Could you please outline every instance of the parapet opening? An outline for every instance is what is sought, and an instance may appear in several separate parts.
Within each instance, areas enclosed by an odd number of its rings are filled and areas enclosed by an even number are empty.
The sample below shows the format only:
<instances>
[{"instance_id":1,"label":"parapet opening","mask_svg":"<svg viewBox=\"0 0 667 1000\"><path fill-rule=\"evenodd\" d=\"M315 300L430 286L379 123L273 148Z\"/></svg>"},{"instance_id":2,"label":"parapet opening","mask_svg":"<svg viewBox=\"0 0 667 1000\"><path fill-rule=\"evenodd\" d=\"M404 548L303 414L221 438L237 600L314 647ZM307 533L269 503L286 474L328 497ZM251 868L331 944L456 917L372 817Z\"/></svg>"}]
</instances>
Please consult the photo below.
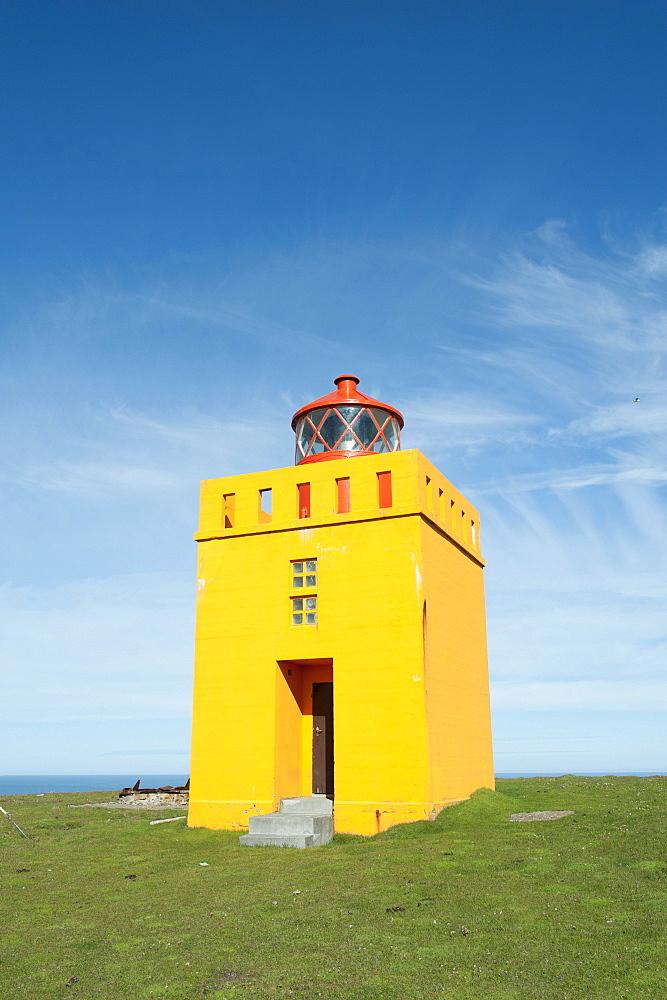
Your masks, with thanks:
<instances>
[{"instance_id":1,"label":"parapet opening","mask_svg":"<svg viewBox=\"0 0 667 1000\"><path fill-rule=\"evenodd\" d=\"M349 513L351 509L350 477L336 479L337 496L336 511L338 514Z\"/></svg>"},{"instance_id":2,"label":"parapet opening","mask_svg":"<svg viewBox=\"0 0 667 1000\"><path fill-rule=\"evenodd\" d=\"M272 489L259 490L259 523L266 523L272 521Z\"/></svg>"},{"instance_id":3,"label":"parapet opening","mask_svg":"<svg viewBox=\"0 0 667 1000\"><path fill-rule=\"evenodd\" d=\"M377 472L378 492L378 506L381 508L388 508L392 506L392 480L390 471Z\"/></svg>"},{"instance_id":4,"label":"parapet opening","mask_svg":"<svg viewBox=\"0 0 667 1000\"><path fill-rule=\"evenodd\" d=\"M308 518L311 516L311 483L302 483L297 485L297 506L299 519Z\"/></svg>"},{"instance_id":5,"label":"parapet opening","mask_svg":"<svg viewBox=\"0 0 667 1000\"><path fill-rule=\"evenodd\" d=\"M224 528L234 528L235 512L235 494L229 494L223 495L223 508L222 512Z\"/></svg>"}]
</instances>

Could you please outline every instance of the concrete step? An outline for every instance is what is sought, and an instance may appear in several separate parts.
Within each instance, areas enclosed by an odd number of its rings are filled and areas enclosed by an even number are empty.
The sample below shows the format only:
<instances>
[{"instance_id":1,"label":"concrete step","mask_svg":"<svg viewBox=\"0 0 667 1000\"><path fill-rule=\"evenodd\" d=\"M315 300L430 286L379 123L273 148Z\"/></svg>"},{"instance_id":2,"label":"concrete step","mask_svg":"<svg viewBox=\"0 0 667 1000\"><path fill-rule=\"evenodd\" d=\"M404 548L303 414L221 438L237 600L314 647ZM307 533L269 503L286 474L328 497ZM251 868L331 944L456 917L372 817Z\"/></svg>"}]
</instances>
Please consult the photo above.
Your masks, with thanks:
<instances>
[{"instance_id":1,"label":"concrete step","mask_svg":"<svg viewBox=\"0 0 667 1000\"><path fill-rule=\"evenodd\" d=\"M239 837L239 844L243 846L247 846L251 847L256 846L260 847L267 846L281 847L304 848L312 846L319 846L315 842L315 836L284 835L254 834L250 833Z\"/></svg>"},{"instance_id":2,"label":"concrete step","mask_svg":"<svg viewBox=\"0 0 667 1000\"><path fill-rule=\"evenodd\" d=\"M296 797L281 799L280 814L332 815L333 802L324 795L315 795L311 796Z\"/></svg>"},{"instance_id":3,"label":"concrete step","mask_svg":"<svg viewBox=\"0 0 667 1000\"><path fill-rule=\"evenodd\" d=\"M324 835L330 840L333 832L333 818L329 816L316 816L301 814L285 814L281 812L262 814L249 817L249 833L253 834L274 835L290 835L305 836L312 835L317 837L319 842Z\"/></svg>"}]
</instances>

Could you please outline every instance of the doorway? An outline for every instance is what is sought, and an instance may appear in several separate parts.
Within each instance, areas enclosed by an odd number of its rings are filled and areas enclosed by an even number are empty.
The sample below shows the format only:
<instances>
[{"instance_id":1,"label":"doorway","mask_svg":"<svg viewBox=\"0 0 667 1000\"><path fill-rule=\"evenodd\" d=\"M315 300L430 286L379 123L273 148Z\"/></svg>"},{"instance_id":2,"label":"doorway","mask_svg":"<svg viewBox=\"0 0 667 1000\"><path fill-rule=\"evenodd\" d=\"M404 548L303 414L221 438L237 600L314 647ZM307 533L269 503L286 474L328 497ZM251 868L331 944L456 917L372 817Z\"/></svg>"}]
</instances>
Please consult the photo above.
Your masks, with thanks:
<instances>
[{"instance_id":1,"label":"doorway","mask_svg":"<svg viewBox=\"0 0 667 1000\"><path fill-rule=\"evenodd\" d=\"M334 799L334 681L333 661L330 657L321 659L285 660L278 661L277 666L274 784L274 796L277 803L282 798L322 794Z\"/></svg>"},{"instance_id":2,"label":"doorway","mask_svg":"<svg viewBox=\"0 0 667 1000\"><path fill-rule=\"evenodd\" d=\"M334 787L333 682L313 682L312 687L312 794L325 794L329 799L334 799Z\"/></svg>"}]
</instances>

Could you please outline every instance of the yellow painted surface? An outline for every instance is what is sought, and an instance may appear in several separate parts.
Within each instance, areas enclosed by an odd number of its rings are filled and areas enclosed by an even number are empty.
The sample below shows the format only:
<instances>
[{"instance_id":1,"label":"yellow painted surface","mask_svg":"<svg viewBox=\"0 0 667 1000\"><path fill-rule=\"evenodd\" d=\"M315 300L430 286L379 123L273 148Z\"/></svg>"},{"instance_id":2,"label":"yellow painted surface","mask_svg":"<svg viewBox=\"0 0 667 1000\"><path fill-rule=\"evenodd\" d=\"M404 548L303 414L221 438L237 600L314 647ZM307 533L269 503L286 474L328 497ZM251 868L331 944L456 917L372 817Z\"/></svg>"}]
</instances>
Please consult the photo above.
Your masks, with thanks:
<instances>
[{"instance_id":1,"label":"yellow painted surface","mask_svg":"<svg viewBox=\"0 0 667 1000\"><path fill-rule=\"evenodd\" d=\"M428 818L480 787L493 788L484 602L478 512L416 449L389 454L329 461L203 482L201 498L193 730L189 825L226 829L246 828L250 814L278 809L281 797L311 794L312 682L334 680L335 830L371 834L394 824ZM300 592L317 594L317 625L291 625L291 607L291 561L317 558L317 586ZM350 476L351 512L337 514L337 477ZM379 509L377 473L390 471L393 507ZM299 519L298 484L311 483L311 517ZM272 514L261 509L259 491L272 490Z\"/></svg>"}]
</instances>

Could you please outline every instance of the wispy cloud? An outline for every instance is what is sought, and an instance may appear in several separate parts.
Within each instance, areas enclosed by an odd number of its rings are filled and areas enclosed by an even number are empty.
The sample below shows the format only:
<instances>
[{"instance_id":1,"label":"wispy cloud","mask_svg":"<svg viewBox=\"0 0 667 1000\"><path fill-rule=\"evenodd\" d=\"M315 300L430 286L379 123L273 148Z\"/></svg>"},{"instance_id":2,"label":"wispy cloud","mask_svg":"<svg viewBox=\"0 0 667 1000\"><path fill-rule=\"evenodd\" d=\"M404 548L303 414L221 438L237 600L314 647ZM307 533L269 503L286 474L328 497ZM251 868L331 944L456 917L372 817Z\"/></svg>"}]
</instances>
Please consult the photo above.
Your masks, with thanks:
<instances>
[{"instance_id":1,"label":"wispy cloud","mask_svg":"<svg viewBox=\"0 0 667 1000\"><path fill-rule=\"evenodd\" d=\"M205 308L193 305L187 301L179 302L158 293L133 296L135 302L168 316L194 321L220 327L243 337L249 337L261 344L280 347L291 352L296 348L322 351L332 356L340 352L341 344L330 338L316 335L307 329L280 323L261 317L261 302L253 313L240 306L231 306L220 300L221 291L215 297L218 301L212 302Z\"/></svg>"},{"instance_id":2,"label":"wispy cloud","mask_svg":"<svg viewBox=\"0 0 667 1000\"><path fill-rule=\"evenodd\" d=\"M194 590L188 578L156 573L83 580L53 587L0 587L0 657L5 669L5 702L12 705L12 721L35 722L93 719L100 721L149 718L155 716L180 718L190 708Z\"/></svg>"},{"instance_id":3,"label":"wispy cloud","mask_svg":"<svg viewBox=\"0 0 667 1000\"><path fill-rule=\"evenodd\" d=\"M566 428L564 433L588 439L602 440L628 436L637 437L663 435L667 432L667 381L661 386L653 386L648 399L627 399L625 403L598 407L589 417L573 421Z\"/></svg>"},{"instance_id":4,"label":"wispy cloud","mask_svg":"<svg viewBox=\"0 0 667 1000\"><path fill-rule=\"evenodd\" d=\"M0 476L3 481L33 489L83 495L143 494L148 496L193 489L198 481L214 473L220 475L254 469L266 463L272 451L279 452L279 435L275 418L255 412L230 420L217 419L209 414L192 412L156 418L127 408L99 407L79 434L72 432L60 442L60 448L69 455L40 463L28 462L21 455Z\"/></svg>"},{"instance_id":5,"label":"wispy cloud","mask_svg":"<svg viewBox=\"0 0 667 1000\"><path fill-rule=\"evenodd\" d=\"M489 394L457 392L452 394L436 393L417 393L415 398L406 400L404 406L407 428L405 435L406 445L414 446L434 452L440 452L447 449L464 449L486 447L497 441L523 441L539 422L539 416L521 411L508 405L502 400Z\"/></svg>"},{"instance_id":6,"label":"wispy cloud","mask_svg":"<svg viewBox=\"0 0 667 1000\"><path fill-rule=\"evenodd\" d=\"M61 460L50 465L28 467L11 480L15 483L40 489L84 494L109 493L150 493L160 490L172 489L179 485L179 479L163 469L128 464L124 465L98 462L76 462Z\"/></svg>"},{"instance_id":7,"label":"wispy cloud","mask_svg":"<svg viewBox=\"0 0 667 1000\"><path fill-rule=\"evenodd\" d=\"M622 682L598 680L531 682L496 682L493 691L493 704L496 709L532 711L539 710L560 711L574 711L584 709L600 711L664 711L667 707L667 682L653 679L649 682L626 681Z\"/></svg>"},{"instance_id":8,"label":"wispy cloud","mask_svg":"<svg viewBox=\"0 0 667 1000\"><path fill-rule=\"evenodd\" d=\"M667 468L639 466L627 467L620 460L618 465L583 465L568 469L546 470L534 473L518 474L504 478L501 482L497 481L476 485L474 490L478 493L511 494L541 490L560 491L569 491L595 486L607 486L614 487L623 484L640 484L650 486L659 486L667 482Z\"/></svg>"},{"instance_id":9,"label":"wispy cloud","mask_svg":"<svg viewBox=\"0 0 667 1000\"><path fill-rule=\"evenodd\" d=\"M525 716L576 711L651 710L665 699L664 565L667 559L666 249L654 240L584 251L557 220L508 246L482 249L417 240L355 247L310 245L227 270L223 282L213 266L207 279L183 272L105 290L101 281L18 324L13 332L22 364L26 342L62 376L41 380L40 368L20 369L0 441L7 523L26 525L16 543L16 585L1 591L6 636L1 653L17 674L7 695L27 724L44 724L54 707L63 718L127 719L175 718L189 703L193 562L198 480L292 463L291 413L306 400L326 392L341 369L357 371L365 391L394 403L405 412L404 447L419 446L480 509L487 568L490 655L496 716L503 719L520 706ZM31 552L30 573L66 581L36 588L26 579L25 552ZM158 732L144 750L171 744ZM28 699L21 675L39 695ZM142 746L130 736L119 746Z\"/></svg>"},{"instance_id":10,"label":"wispy cloud","mask_svg":"<svg viewBox=\"0 0 667 1000\"><path fill-rule=\"evenodd\" d=\"M136 747L128 747L121 750L105 751L100 755L103 757L130 757L134 758L155 757L167 757L171 758L179 755L185 757L189 754L189 748L184 746L167 749L140 749Z\"/></svg>"},{"instance_id":11,"label":"wispy cloud","mask_svg":"<svg viewBox=\"0 0 667 1000\"><path fill-rule=\"evenodd\" d=\"M663 289L655 279L661 276L665 248L656 244L637 247L633 253L626 250L593 255L580 250L569 236L564 222L557 220L540 229L519 248L502 255L489 275L463 275L461 280L489 296L492 305L485 319L494 319L497 325L540 331L542 345L563 344L563 337L580 350L589 347L606 352L632 352L642 347L664 355L667 312ZM613 368L619 359L611 354L610 361ZM647 358L637 358L639 365L645 365Z\"/></svg>"}]
</instances>

